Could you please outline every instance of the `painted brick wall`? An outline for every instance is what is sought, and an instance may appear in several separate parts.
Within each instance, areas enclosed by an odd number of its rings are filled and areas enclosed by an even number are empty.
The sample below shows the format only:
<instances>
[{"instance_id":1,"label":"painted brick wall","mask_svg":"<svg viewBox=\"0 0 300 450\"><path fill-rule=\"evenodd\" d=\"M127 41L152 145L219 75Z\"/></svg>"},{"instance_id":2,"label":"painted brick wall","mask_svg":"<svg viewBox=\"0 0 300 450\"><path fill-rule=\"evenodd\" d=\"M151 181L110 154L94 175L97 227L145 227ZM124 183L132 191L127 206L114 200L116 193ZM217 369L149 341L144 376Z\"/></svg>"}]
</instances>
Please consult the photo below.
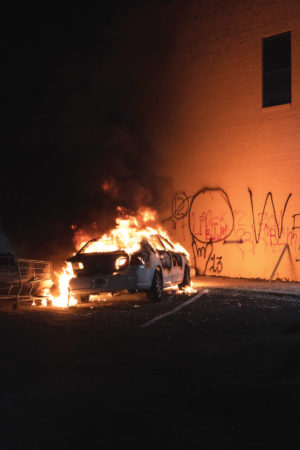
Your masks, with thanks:
<instances>
[{"instance_id":1,"label":"painted brick wall","mask_svg":"<svg viewBox=\"0 0 300 450\"><path fill-rule=\"evenodd\" d=\"M228 276L269 278L285 245L290 245L275 276L283 279L300 281L300 234L300 2L296 0L202 1L178 1L170 5L165 16L166 26L173 30L175 36L167 67L161 75L165 83L163 98L157 105L157 119L151 130L153 144L158 151L158 166L162 175L173 177L175 195L170 199L169 218L166 223L173 237L186 246L195 257L195 265L199 273ZM262 38L287 31L292 32L292 104L262 109Z\"/></svg>"}]
</instances>

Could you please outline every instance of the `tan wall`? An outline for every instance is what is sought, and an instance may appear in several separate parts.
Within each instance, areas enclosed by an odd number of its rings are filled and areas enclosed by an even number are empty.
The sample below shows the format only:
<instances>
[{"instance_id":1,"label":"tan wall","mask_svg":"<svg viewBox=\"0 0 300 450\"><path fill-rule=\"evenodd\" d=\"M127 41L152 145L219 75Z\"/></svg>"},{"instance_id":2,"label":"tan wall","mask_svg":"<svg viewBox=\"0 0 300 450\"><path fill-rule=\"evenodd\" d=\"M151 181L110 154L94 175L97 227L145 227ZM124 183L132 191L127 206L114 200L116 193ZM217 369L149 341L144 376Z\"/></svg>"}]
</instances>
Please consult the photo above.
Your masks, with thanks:
<instances>
[{"instance_id":1,"label":"tan wall","mask_svg":"<svg viewBox=\"0 0 300 450\"><path fill-rule=\"evenodd\" d=\"M298 0L250 1L202 1L191 2L178 1L169 11L169 26L176 29L177 40L171 54L167 72L162 74L166 81L163 99L158 106L158 120L151 130L153 144L158 151L158 164L162 174L174 178L174 191L182 193L174 197L167 226L174 237L196 254L196 266L200 273L228 276L269 278L285 244L289 244L290 252L285 254L275 277L300 281L300 218L300 4ZM287 31L292 31L292 104L262 109L261 55L262 38ZM231 243L240 240L244 243Z\"/></svg>"}]
</instances>

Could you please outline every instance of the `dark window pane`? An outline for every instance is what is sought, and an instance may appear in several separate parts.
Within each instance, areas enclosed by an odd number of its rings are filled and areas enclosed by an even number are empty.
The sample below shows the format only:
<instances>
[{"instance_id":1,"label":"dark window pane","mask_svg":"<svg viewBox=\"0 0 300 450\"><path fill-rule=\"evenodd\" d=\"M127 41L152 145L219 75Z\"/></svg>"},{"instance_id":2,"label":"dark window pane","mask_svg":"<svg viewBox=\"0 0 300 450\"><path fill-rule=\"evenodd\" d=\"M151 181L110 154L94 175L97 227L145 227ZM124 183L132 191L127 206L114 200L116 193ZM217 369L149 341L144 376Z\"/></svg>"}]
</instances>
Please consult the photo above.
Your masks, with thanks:
<instances>
[{"instance_id":1,"label":"dark window pane","mask_svg":"<svg viewBox=\"0 0 300 450\"><path fill-rule=\"evenodd\" d=\"M290 33L285 33L285 34L265 39L264 40L264 70L267 72L290 67L291 63L291 48Z\"/></svg>"},{"instance_id":2,"label":"dark window pane","mask_svg":"<svg viewBox=\"0 0 300 450\"><path fill-rule=\"evenodd\" d=\"M272 106L291 102L291 32L286 33L263 39L263 107Z\"/></svg>"},{"instance_id":3,"label":"dark window pane","mask_svg":"<svg viewBox=\"0 0 300 450\"><path fill-rule=\"evenodd\" d=\"M264 106L272 106L285 103L291 102L291 73L289 69L284 71L271 73L267 75L265 80L264 99L265 103Z\"/></svg>"}]
</instances>

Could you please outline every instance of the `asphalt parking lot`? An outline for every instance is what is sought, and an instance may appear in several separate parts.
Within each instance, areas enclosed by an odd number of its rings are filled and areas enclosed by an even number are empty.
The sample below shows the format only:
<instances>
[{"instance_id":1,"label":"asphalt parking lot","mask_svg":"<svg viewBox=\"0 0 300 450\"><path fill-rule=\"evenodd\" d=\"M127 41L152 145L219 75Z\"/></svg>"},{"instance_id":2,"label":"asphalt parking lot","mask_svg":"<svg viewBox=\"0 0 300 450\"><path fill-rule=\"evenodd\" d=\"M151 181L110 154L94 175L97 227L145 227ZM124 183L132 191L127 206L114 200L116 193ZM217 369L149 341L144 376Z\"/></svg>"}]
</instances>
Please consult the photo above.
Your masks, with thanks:
<instances>
[{"instance_id":1,"label":"asphalt parking lot","mask_svg":"<svg viewBox=\"0 0 300 450\"><path fill-rule=\"evenodd\" d=\"M169 294L162 303L149 303L143 295L118 295L68 309L44 308L23 303L13 310L8 303L0 305L1 352L1 422L0 449L67 449L71 448L118 449L127 446L135 448L210 449L298 449L300 444L300 300L297 294L297 286L287 294L286 289L260 289L206 280L206 284L198 280L196 297Z\"/></svg>"}]
</instances>

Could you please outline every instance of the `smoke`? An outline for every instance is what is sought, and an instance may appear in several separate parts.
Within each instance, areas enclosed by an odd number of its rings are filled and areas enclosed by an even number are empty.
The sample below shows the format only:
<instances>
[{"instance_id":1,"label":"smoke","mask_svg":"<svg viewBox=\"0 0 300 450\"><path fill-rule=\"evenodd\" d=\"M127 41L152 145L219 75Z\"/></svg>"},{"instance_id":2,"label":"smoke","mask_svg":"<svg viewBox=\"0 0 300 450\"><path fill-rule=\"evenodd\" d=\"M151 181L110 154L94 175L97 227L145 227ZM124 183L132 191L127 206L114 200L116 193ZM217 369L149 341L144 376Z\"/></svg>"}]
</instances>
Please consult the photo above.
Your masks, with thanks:
<instances>
[{"instance_id":1,"label":"smoke","mask_svg":"<svg viewBox=\"0 0 300 450\"><path fill-rule=\"evenodd\" d=\"M6 141L5 164L6 169L1 180L1 217L4 231L15 245L19 255L55 260L66 259L73 251L73 228L102 233L113 226L117 207L122 206L135 213L140 206L149 206L159 210L168 200L172 181L160 177L155 148L149 132L149 117L153 118L159 105L153 103L153 93L157 96L164 90L159 74L167 63L168 41L165 37L165 26L160 20L166 10L165 2L149 2L137 7L138 2L132 2L126 10L110 10L97 24L92 12L82 19L79 14L58 27L58 35L53 35L52 26L58 24L48 23L46 29L52 34L42 33L43 27L39 23L38 36L42 38L42 54L39 48L31 46L27 63L32 71L19 81L16 93L12 92L11 101L16 107L9 126L14 135ZM81 28L77 27L80 18Z\"/></svg>"},{"instance_id":2,"label":"smoke","mask_svg":"<svg viewBox=\"0 0 300 450\"><path fill-rule=\"evenodd\" d=\"M14 249L12 245L9 241L8 237L3 233L1 229L0 230L0 253L14 253Z\"/></svg>"}]
</instances>

